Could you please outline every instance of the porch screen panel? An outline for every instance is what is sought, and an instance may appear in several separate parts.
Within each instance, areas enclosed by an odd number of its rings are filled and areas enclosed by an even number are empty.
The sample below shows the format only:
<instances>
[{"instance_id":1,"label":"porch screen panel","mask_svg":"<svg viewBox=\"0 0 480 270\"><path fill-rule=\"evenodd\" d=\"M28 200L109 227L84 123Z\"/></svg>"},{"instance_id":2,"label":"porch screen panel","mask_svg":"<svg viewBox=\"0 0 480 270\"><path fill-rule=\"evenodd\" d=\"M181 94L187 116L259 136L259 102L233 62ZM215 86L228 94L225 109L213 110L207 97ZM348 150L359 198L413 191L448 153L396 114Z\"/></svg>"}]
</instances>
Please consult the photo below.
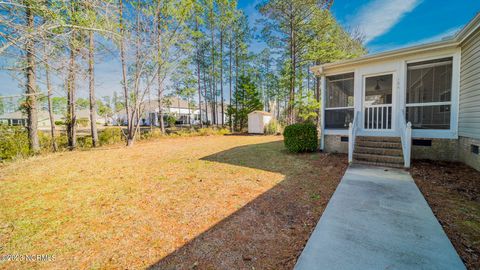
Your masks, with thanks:
<instances>
[{"instance_id":1,"label":"porch screen panel","mask_svg":"<svg viewBox=\"0 0 480 270\"><path fill-rule=\"evenodd\" d=\"M450 129L451 111L452 67L452 58L441 59L416 63L408 64L407 69L407 82L406 113L406 119L412 123L412 128L417 129Z\"/></svg>"},{"instance_id":2,"label":"porch screen panel","mask_svg":"<svg viewBox=\"0 0 480 270\"><path fill-rule=\"evenodd\" d=\"M325 112L325 129L348 129L349 123L353 121L354 107L354 73L349 73L338 75L326 77L326 89Z\"/></svg>"}]
</instances>

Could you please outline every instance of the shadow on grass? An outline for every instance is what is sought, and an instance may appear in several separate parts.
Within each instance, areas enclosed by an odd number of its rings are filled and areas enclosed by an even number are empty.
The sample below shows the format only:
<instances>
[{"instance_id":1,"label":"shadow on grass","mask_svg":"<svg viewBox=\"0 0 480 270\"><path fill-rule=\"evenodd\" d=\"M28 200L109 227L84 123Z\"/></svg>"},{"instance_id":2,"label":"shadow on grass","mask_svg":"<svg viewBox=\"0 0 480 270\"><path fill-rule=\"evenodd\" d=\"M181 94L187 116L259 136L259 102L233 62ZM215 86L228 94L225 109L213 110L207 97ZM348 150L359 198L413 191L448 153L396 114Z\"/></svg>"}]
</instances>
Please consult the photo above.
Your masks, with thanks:
<instances>
[{"instance_id":1,"label":"shadow on grass","mask_svg":"<svg viewBox=\"0 0 480 270\"><path fill-rule=\"evenodd\" d=\"M191 240L186 244L149 267L149 269L291 269L304 246L315 225L339 182L347 166L347 161L345 155L330 155L319 153L298 155L288 154L284 149L282 141L236 147L201 159L207 161L224 163L280 173L285 176L284 180L248 203L243 207Z\"/></svg>"}]
</instances>

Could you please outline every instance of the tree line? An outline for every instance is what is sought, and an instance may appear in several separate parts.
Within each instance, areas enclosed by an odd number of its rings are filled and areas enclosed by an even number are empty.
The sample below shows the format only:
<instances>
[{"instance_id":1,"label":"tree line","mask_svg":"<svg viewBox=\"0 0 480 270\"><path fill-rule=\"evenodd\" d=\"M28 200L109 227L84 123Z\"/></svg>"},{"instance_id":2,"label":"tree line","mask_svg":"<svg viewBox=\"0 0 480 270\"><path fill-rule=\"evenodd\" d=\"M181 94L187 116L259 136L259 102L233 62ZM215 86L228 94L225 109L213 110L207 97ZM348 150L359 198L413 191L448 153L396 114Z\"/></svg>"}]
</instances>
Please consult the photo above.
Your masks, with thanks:
<instances>
[{"instance_id":1,"label":"tree line","mask_svg":"<svg viewBox=\"0 0 480 270\"><path fill-rule=\"evenodd\" d=\"M172 92L190 102L194 101L205 114L200 113L200 125L207 124L227 126L233 131L244 128L248 111L259 109L271 111L278 120L288 124L318 117L319 82L308 70L313 65L357 56L365 53L360 34L343 29L329 12L334 0L264 0L256 7L262 16L256 23L256 28L251 27L248 17L235 0L88 0L83 1L45 0L24 0L20 1L1 1L0 6L0 55L11 60L5 66L18 77L24 90L24 107L27 114L27 126L30 148L33 153L39 152L37 117L40 100L45 98L52 125L52 149L56 150L55 140L54 109L55 96L62 95L66 98L66 126L69 149L76 149L76 111L79 106L89 106L92 144L98 146L98 132L95 124L101 100L96 98L95 79L95 67L99 57L117 59L121 66L119 100L127 118L127 125L123 130L127 146L133 145L138 133L146 99L153 95L158 102L160 131L165 132L164 114L165 108L165 96ZM85 77L88 85L88 101L78 98L78 88ZM266 48L256 53L251 47L254 40L267 44ZM60 78L61 86L56 86L51 77ZM228 114L227 122L220 116Z\"/></svg>"}]
</instances>

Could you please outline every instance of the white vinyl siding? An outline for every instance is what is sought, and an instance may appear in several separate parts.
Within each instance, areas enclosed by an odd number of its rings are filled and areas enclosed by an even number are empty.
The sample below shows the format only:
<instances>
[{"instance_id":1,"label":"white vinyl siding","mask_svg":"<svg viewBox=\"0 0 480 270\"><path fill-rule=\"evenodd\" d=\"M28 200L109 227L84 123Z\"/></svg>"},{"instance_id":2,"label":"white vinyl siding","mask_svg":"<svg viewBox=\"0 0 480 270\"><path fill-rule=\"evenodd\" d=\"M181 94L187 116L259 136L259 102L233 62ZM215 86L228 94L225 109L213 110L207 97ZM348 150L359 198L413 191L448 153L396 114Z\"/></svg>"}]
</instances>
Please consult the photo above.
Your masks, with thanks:
<instances>
[{"instance_id":1,"label":"white vinyl siding","mask_svg":"<svg viewBox=\"0 0 480 270\"><path fill-rule=\"evenodd\" d=\"M459 123L459 135L461 136L480 139L480 29L477 29L475 33L464 42L461 46L461 73L460 90Z\"/></svg>"}]
</instances>

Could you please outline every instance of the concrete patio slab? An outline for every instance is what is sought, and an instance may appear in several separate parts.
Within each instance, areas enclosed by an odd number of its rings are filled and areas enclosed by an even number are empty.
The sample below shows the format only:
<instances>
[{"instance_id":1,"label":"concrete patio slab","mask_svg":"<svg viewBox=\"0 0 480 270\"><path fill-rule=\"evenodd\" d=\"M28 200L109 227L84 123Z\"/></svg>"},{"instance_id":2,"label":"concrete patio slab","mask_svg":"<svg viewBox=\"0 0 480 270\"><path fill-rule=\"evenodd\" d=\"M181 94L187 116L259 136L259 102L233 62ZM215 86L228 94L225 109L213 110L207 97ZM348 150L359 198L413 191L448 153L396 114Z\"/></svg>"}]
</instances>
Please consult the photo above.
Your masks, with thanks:
<instances>
[{"instance_id":1,"label":"concrete patio slab","mask_svg":"<svg viewBox=\"0 0 480 270\"><path fill-rule=\"evenodd\" d=\"M401 170L360 165L352 165L347 170L295 266L295 270L330 269L337 269L342 270L355 269L466 269L460 258L435 217L427 203L408 172Z\"/></svg>"}]
</instances>

